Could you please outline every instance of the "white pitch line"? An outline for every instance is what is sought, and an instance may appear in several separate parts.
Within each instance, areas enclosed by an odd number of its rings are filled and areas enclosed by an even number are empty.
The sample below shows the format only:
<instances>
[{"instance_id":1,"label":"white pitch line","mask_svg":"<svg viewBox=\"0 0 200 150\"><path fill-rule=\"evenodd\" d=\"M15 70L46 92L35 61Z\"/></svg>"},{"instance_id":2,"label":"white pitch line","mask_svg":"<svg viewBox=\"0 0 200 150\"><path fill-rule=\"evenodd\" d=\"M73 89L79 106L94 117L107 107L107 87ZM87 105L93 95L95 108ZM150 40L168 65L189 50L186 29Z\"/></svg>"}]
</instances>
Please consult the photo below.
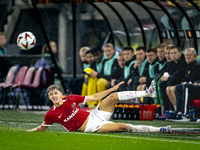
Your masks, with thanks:
<instances>
[{"instance_id":1,"label":"white pitch line","mask_svg":"<svg viewBox=\"0 0 200 150\"><path fill-rule=\"evenodd\" d=\"M128 139L139 139L143 140L158 141L168 142L177 143L181 143L196 144L200 144L200 142L192 142L188 141L174 140L168 140L160 139L150 138L136 137L125 136L113 135L98 134L93 133L91 134L85 133L81 132L83 133L73 132L65 132L63 133L78 134L82 134L92 136L90 135L99 136L112 137Z\"/></svg>"}]
</instances>

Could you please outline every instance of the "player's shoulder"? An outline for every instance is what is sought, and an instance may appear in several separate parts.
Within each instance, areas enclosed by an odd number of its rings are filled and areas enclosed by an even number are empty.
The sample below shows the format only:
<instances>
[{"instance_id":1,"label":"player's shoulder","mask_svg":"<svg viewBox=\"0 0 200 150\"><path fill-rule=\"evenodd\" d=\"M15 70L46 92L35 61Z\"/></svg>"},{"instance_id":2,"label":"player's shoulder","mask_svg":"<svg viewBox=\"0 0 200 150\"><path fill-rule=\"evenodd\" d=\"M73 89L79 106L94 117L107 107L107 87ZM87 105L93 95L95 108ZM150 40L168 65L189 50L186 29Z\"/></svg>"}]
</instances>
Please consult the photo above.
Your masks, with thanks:
<instances>
[{"instance_id":1,"label":"player's shoulder","mask_svg":"<svg viewBox=\"0 0 200 150\"><path fill-rule=\"evenodd\" d=\"M85 96L80 95L76 95L72 94L67 96L67 100L70 99L71 100L84 97Z\"/></svg>"}]
</instances>

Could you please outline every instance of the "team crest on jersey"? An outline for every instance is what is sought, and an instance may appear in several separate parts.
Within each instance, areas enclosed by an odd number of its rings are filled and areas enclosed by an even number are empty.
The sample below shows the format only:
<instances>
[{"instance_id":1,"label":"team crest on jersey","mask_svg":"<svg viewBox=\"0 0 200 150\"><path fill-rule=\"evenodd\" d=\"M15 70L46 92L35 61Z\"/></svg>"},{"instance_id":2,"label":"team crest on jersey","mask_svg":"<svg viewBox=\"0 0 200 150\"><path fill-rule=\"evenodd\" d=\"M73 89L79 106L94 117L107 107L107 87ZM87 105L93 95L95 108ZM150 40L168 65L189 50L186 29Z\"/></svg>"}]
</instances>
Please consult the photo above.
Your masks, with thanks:
<instances>
[{"instance_id":1,"label":"team crest on jersey","mask_svg":"<svg viewBox=\"0 0 200 150\"><path fill-rule=\"evenodd\" d=\"M75 103L74 103L70 106L74 107L75 105Z\"/></svg>"}]
</instances>

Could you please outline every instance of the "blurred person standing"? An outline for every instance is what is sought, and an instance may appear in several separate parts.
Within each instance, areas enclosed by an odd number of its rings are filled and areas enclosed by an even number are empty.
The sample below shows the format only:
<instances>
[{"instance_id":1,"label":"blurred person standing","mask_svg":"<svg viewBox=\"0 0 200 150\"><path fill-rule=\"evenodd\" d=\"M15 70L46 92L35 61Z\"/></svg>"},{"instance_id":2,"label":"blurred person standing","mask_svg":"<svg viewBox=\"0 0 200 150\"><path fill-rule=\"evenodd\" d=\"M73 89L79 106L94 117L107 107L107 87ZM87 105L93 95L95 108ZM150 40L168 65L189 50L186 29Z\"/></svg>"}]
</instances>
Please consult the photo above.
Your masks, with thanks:
<instances>
[{"instance_id":1,"label":"blurred person standing","mask_svg":"<svg viewBox=\"0 0 200 150\"><path fill-rule=\"evenodd\" d=\"M119 53L118 56L118 60L119 68L115 70L112 74L111 85L111 87L113 87L119 83L124 80L124 69L125 63L124 52L123 51Z\"/></svg>"},{"instance_id":2,"label":"blurred person standing","mask_svg":"<svg viewBox=\"0 0 200 150\"><path fill-rule=\"evenodd\" d=\"M0 32L0 56L6 56L7 52L6 45L7 37L6 39L6 34L4 32Z\"/></svg>"}]
</instances>

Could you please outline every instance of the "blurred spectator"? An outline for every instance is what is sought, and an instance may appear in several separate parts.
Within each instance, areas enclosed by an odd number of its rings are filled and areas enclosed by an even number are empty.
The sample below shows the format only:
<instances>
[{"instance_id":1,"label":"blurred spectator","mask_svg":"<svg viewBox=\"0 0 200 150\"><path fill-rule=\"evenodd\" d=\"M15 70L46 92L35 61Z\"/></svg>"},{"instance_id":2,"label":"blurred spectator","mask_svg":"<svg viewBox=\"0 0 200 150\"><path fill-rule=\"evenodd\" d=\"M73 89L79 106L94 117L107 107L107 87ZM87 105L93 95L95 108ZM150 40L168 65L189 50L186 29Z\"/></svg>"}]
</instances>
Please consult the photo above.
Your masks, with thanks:
<instances>
[{"instance_id":1,"label":"blurred spectator","mask_svg":"<svg viewBox=\"0 0 200 150\"><path fill-rule=\"evenodd\" d=\"M124 78L125 82L127 80L132 80L130 79L132 75L130 74L133 72L134 68L133 66L135 62L136 56L135 56L133 48L129 46L125 47L124 46L123 51L125 61L124 72ZM124 83L124 84L120 86L119 90L122 91L123 91L127 90L127 86L129 85L131 81L127 82Z\"/></svg>"},{"instance_id":2,"label":"blurred spectator","mask_svg":"<svg viewBox=\"0 0 200 150\"><path fill-rule=\"evenodd\" d=\"M106 58L103 62L102 68L99 74L98 72L93 70L90 75L92 77L96 77L98 78L97 85L97 90L98 92L103 91L110 87L110 82L112 78L112 76L111 76L114 71L118 68L119 68L118 62L117 57L118 59L118 52L116 52L112 44L111 43L107 43L104 48L104 54L106 55L107 59Z\"/></svg>"},{"instance_id":3,"label":"blurred spectator","mask_svg":"<svg viewBox=\"0 0 200 150\"><path fill-rule=\"evenodd\" d=\"M163 68L166 67L167 61L165 56L165 52L164 48L168 45L164 43L162 43L158 45L156 49L157 50L157 54L159 61L158 60L159 65L158 72L155 73L155 80L154 80L156 84L156 90L158 94L158 89L160 82L160 77L161 77L163 73L161 72L163 72ZM154 104L158 104L156 105L160 104L158 100L158 97L152 99L154 99Z\"/></svg>"},{"instance_id":4,"label":"blurred spectator","mask_svg":"<svg viewBox=\"0 0 200 150\"><path fill-rule=\"evenodd\" d=\"M97 72L100 73L100 72L102 68L103 62L106 58L105 54L104 54L102 49L99 47L93 47L95 48L91 48L91 51L94 56L94 60L96 61L96 66L95 67Z\"/></svg>"},{"instance_id":5,"label":"blurred spectator","mask_svg":"<svg viewBox=\"0 0 200 150\"><path fill-rule=\"evenodd\" d=\"M82 46L79 52L79 54L82 64L82 68L83 70L89 67L90 67L90 63L89 65L86 59L85 53L89 50L90 50L90 48L86 46L83 47Z\"/></svg>"},{"instance_id":6,"label":"blurred spectator","mask_svg":"<svg viewBox=\"0 0 200 150\"><path fill-rule=\"evenodd\" d=\"M171 107L171 102L170 102L168 97L166 93L170 94L173 89L173 85L174 86L178 84L179 84L184 81L184 77L183 74L185 74L186 66L187 65L185 59L184 55L182 53L181 48L176 46L172 46L170 49L170 56L173 62L172 67L169 72L165 72L164 79L160 84L160 88L163 98L164 102L165 112L161 117L158 118L163 119L171 119L175 118L175 113L174 113L172 108ZM176 112L176 108L174 106L174 108Z\"/></svg>"},{"instance_id":7,"label":"blurred spectator","mask_svg":"<svg viewBox=\"0 0 200 150\"><path fill-rule=\"evenodd\" d=\"M145 69L149 67L149 63L147 62L146 55L146 47L142 46L139 46L136 50L136 60L133 67L134 69L132 73L131 74L132 78L131 76L131 80L128 80L128 82L132 82L132 84L128 83L130 87L131 85L132 87L133 88L129 88L135 91L137 90L137 86L141 83L139 83L139 79L142 75Z\"/></svg>"},{"instance_id":8,"label":"blurred spectator","mask_svg":"<svg viewBox=\"0 0 200 150\"><path fill-rule=\"evenodd\" d=\"M89 76L91 75L88 74L90 74L92 70L96 70L96 62L94 60L94 56L92 52L92 50L88 50L85 54L86 59L88 63L89 65L90 63L90 67L85 69L84 70L85 74L86 73L84 82L81 93L82 96L86 96L95 94L97 91L97 78ZM87 103L88 107L91 109L92 109L98 105L98 101L94 101L96 102L91 102Z\"/></svg>"},{"instance_id":9,"label":"blurred spectator","mask_svg":"<svg viewBox=\"0 0 200 150\"><path fill-rule=\"evenodd\" d=\"M116 71L112 73L113 75L112 76L111 83L111 87L112 87L124 80L124 70L125 62L124 53L122 52L120 52L118 56L118 63L120 67L119 68L115 70Z\"/></svg>"},{"instance_id":10,"label":"blurred spectator","mask_svg":"<svg viewBox=\"0 0 200 150\"><path fill-rule=\"evenodd\" d=\"M156 104L160 104L161 106L162 112L161 110L162 114L164 110L164 105L162 95L160 89L160 83L163 82L164 82L164 78L165 78L164 74L165 72L169 72L171 70L172 66L172 61L170 55L170 50L171 46L174 46L170 44L168 45L165 47L164 46L165 57L167 61L166 63L161 70L160 70L155 74L155 78L157 91L157 96L158 97L154 98L154 103Z\"/></svg>"},{"instance_id":11,"label":"blurred spectator","mask_svg":"<svg viewBox=\"0 0 200 150\"><path fill-rule=\"evenodd\" d=\"M84 85L85 86L86 86L84 82L84 77L80 77L82 78L72 79L71 79L68 85L69 85L69 89L72 94L82 95L81 94L81 93ZM81 66L82 70L86 69L86 68L90 67L90 63L89 65L86 59L85 53L89 50L90 50L90 48L86 46L83 47L81 47L79 51L79 55L81 60Z\"/></svg>"},{"instance_id":12,"label":"blurred spectator","mask_svg":"<svg viewBox=\"0 0 200 150\"><path fill-rule=\"evenodd\" d=\"M139 78L139 83L140 83L137 88L137 91L141 91L145 90L145 88L150 86L151 82L155 77L155 73L158 72L159 66L157 54L157 52L155 48L149 48L146 52L147 62L148 60L149 66L149 67L144 70L142 77ZM148 104L152 103L151 100L153 99L149 98L144 98L143 102L144 104Z\"/></svg>"},{"instance_id":13,"label":"blurred spectator","mask_svg":"<svg viewBox=\"0 0 200 150\"><path fill-rule=\"evenodd\" d=\"M169 98L174 107L177 108L177 112L178 112L176 117L175 120L181 120L185 119L184 115L186 115L189 105L190 104L192 99L191 98L189 102L188 100L188 97L185 100L185 89L189 87L190 87L190 95L189 95L190 97L195 99L196 96L193 97L193 95L199 95L197 89L199 90L199 88L196 89L196 85L195 87L189 85L193 84L198 85L200 81L200 62L199 64L196 60L196 50L193 48L188 48L185 53L185 59L187 63L187 64L184 81L182 84L179 84L174 87L173 86L173 91L171 91L172 95L168 95ZM196 90L192 90L191 92L191 89L195 89ZM188 95L188 91L187 90L187 95ZM196 97L200 98L199 96ZM176 95L175 93L176 90ZM177 100L175 99L178 98ZM184 97L183 95L184 93ZM191 95L192 93L192 97Z\"/></svg>"},{"instance_id":14,"label":"blurred spectator","mask_svg":"<svg viewBox=\"0 0 200 150\"><path fill-rule=\"evenodd\" d=\"M6 39L6 34L4 32L0 32L0 56L5 56L7 54L6 45L7 37Z\"/></svg>"}]
</instances>

